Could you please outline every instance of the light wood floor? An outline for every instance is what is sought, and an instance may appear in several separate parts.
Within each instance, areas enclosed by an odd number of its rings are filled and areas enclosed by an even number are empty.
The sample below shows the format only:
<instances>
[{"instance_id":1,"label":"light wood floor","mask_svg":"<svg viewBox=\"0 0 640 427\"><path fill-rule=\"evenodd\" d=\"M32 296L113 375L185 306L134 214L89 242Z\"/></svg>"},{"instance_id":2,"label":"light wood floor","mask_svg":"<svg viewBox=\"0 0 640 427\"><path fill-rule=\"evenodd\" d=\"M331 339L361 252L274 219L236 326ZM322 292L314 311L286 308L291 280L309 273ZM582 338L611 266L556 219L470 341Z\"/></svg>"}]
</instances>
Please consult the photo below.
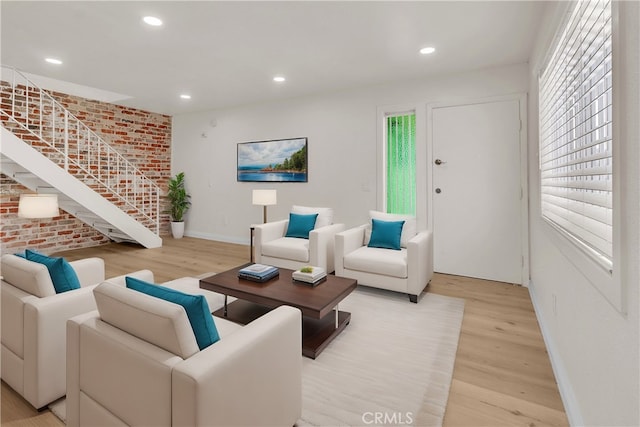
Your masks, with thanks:
<instances>
[{"instance_id":1,"label":"light wood floor","mask_svg":"<svg viewBox=\"0 0 640 427\"><path fill-rule=\"evenodd\" d=\"M527 289L519 286L449 275L436 274L429 287L428 292L465 299L465 310L451 389L444 421L444 426L564 426L568 424L548 356ZM136 245L116 244L58 253L70 260L96 256L105 259L107 278L141 269L153 270L157 283L185 276L199 275L206 272L220 272L250 260L248 246L188 238L179 239L165 238L163 247L156 249L144 249ZM2 382L1 424L8 426L58 426L63 424L48 410L38 413Z\"/></svg>"}]
</instances>

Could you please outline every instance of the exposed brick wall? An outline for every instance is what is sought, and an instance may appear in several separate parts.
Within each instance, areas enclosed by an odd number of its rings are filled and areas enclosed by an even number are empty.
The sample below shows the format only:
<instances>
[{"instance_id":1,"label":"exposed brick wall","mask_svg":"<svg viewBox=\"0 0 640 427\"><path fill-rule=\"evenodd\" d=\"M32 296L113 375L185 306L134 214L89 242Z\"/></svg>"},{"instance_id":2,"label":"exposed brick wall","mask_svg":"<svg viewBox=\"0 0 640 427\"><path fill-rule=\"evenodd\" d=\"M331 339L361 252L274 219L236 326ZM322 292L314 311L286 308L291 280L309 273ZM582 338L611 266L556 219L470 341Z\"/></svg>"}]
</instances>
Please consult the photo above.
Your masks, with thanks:
<instances>
[{"instance_id":1,"label":"exposed brick wall","mask_svg":"<svg viewBox=\"0 0 640 427\"><path fill-rule=\"evenodd\" d=\"M99 135L159 186L163 195L166 193L167 183L170 176L171 144L171 117L163 115L55 92L49 92L53 97L86 125ZM110 239L62 210L61 215L46 222L21 218L17 217L19 195L24 192L32 192L5 175L0 173L0 182L2 190L0 196L0 213L2 222L0 230L0 252L11 253L30 248L49 253L68 249L86 247L107 243ZM169 234L169 219L167 215L161 215L161 234ZM161 199L161 211L165 210L165 201Z\"/></svg>"},{"instance_id":2,"label":"exposed brick wall","mask_svg":"<svg viewBox=\"0 0 640 427\"><path fill-rule=\"evenodd\" d=\"M161 187L165 189L170 175L171 145L171 117L167 116L101 102L88 100L60 93L54 92L52 96L86 125L97 133L146 175L151 178Z\"/></svg>"}]
</instances>

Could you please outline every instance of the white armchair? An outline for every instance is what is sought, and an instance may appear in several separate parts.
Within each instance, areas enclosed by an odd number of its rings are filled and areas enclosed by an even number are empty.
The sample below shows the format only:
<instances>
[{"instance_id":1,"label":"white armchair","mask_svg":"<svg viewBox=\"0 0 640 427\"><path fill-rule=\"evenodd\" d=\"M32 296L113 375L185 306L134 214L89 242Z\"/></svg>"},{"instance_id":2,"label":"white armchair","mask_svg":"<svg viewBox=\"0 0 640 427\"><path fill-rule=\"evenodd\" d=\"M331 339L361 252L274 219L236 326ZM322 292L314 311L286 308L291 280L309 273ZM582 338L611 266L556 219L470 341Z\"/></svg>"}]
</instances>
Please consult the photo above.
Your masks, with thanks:
<instances>
[{"instance_id":1,"label":"white armchair","mask_svg":"<svg viewBox=\"0 0 640 427\"><path fill-rule=\"evenodd\" d=\"M333 208L321 208L293 206L291 212L302 214L318 213L314 229L309 233L309 239L290 237L286 237L287 230L289 225L289 220L282 220L259 225L255 225L254 247L255 259L257 263L265 264L295 270L304 266L311 265L321 267L328 273L334 272L334 238L335 234L345 230L345 224L333 224Z\"/></svg>"},{"instance_id":2,"label":"white armchair","mask_svg":"<svg viewBox=\"0 0 640 427\"><path fill-rule=\"evenodd\" d=\"M85 425L226 426L294 425L301 415L302 400L301 311L284 305L244 326L219 318L214 319L221 340L200 351L184 308L176 304L106 282L94 289L98 310L69 320L67 326L67 425L72 427Z\"/></svg>"},{"instance_id":3,"label":"white armchair","mask_svg":"<svg viewBox=\"0 0 640 427\"><path fill-rule=\"evenodd\" d=\"M386 219L403 218L407 220L402 232L401 248L397 250L375 247L368 247L371 231L371 222L335 235L335 276L357 279L359 285L375 287L408 294L410 301L416 303L419 297L430 281L433 275L433 242L432 233L428 230L416 232L415 218L404 216L396 216L389 214L383 214L372 211L372 216Z\"/></svg>"},{"instance_id":4,"label":"white armchair","mask_svg":"<svg viewBox=\"0 0 640 427\"><path fill-rule=\"evenodd\" d=\"M93 287L105 279L104 261L99 258L90 258L69 262L78 277L81 288L56 294L47 266L10 254L4 254L1 259L1 267L3 279L1 283L1 375L3 380L34 407L38 409L65 395L65 325L68 318L96 309L92 291Z\"/></svg>"}]
</instances>

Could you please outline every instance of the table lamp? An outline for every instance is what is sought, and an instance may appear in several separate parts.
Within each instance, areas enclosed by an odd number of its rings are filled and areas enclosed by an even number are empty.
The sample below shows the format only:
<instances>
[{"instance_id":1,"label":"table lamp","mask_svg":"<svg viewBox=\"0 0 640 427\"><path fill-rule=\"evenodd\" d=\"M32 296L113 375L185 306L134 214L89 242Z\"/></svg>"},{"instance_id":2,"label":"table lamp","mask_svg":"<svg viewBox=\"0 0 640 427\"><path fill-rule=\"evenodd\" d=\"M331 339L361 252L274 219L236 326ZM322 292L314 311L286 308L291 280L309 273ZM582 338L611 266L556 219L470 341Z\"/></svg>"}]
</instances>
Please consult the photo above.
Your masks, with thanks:
<instances>
[{"instance_id":1,"label":"table lamp","mask_svg":"<svg viewBox=\"0 0 640 427\"><path fill-rule=\"evenodd\" d=\"M252 196L252 201L253 205L263 205L263 223L267 223L267 206L277 204L277 190L273 189L254 189Z\"/></svg>"}]
</instances>

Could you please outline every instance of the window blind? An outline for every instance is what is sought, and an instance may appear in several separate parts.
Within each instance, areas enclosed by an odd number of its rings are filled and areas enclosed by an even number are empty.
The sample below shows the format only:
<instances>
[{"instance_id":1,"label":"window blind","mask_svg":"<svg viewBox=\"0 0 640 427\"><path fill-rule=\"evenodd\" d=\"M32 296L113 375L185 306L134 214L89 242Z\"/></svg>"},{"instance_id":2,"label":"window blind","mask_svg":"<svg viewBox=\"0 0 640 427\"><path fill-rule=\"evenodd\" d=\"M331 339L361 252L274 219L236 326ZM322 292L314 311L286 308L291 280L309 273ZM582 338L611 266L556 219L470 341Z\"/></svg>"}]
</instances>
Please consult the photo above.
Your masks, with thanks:
<instances>
[{"instance_id":1,"label":"window blind","mask_svg":"<svg viewBox=\"0 0 640 427\"><path fill-rule=\"evenodd\" d=\"M551 48L552 54L539 80L540 124L540 145L539 149L542 216L610 270L612 266L613 237L612 222L613 215L612 154L612 39L611 1L578 1L570 12L564 29Z\"/></svg>"},{"instance_id":2,"label":"window blind","mask_svg":"<svg viewBox=\"0 0 640 427\"><path fill-rule=\"evenodd\" d=\"M416 215L416 167L415 144L415 113L406 113L386 117L386 127L387 131L386 152L387 173L386 180L387 212L392 213Z\"/></svg>"}]
</instances>

